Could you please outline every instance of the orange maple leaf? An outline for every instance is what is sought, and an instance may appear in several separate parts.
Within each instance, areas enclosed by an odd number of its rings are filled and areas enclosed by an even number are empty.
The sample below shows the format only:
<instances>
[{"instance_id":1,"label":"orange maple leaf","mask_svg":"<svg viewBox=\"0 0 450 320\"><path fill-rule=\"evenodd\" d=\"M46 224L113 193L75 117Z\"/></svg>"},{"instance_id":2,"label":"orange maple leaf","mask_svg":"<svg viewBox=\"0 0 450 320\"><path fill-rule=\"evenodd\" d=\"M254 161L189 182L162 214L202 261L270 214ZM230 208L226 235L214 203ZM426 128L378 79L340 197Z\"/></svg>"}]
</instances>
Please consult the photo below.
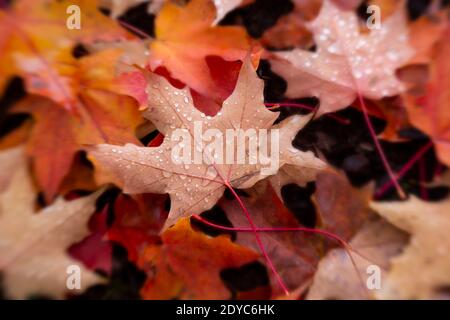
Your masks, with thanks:
<instances>
[{"instance_id":1,"label":"orange maple leaf","mask_svg":"<svg viewBox=\"0 0 450 320\"><path fill-rule=\"evenodd\" d=\"M52 201L58 190L61 182L70 170L75 153L83 149L83 145L103 143L122 144L130 142L140 144L134 132L137 127L143 120L133 99L113 92L114 86L105 80L110 78L111 67L103 68L105 61L110 62L110 56L116 57L115 51L103 51L74 61L74 73L71 77L78 80L74 97L77 102L77 111L76 115L65 108L61 108L57 103L49 99L35 95L26 98L13 108L14 112L31 113L34 117L35 123L28 141L28 154L32 157L38 183L44 192L47 201Z\"/></svg>"},{"instance_id":2,"label":"orange maple leaf","mask_svg":"<svg viewBox=\"0 0 450 320\"><path fill-rule=\"evenodd\" d=\"M212 0L192 0L184 8L169 2L164 5L156 19L156 40L150 44L150 64L153 69L161 65L165 66L170 72L173 77L178 79L200 93L218 100L223 99L222 88L214 82L206 61L205 56L218 56L228 61L242 60L251 49L251 42L244 29L236 26L212 26L216 16L216 9Z\"/></svg>"},{"instance_id":3,"label":"orange maple leaf","mask_svg":"<svg viewBox=\"0 0 450 320\"><path fill-rule=\"evenodd\" d=\"M76 70L73 62L72 49L78 44L91 43L97 40L107 41L127 38L131 36L115 22L102 14L97 10L95 1L80 0L75 3L80 9L80 20L82 24L80 29L69 29L66 24L68 16L66 9L74 3L68 0L60 1L38 0L40 1L18 0L5 10L0 10L0 24L2 31L2 37L0 37L0 58L2 62L0 69L0 91L2 91L8 79L14 75L19 75L25 78L26 87L29 92L43 95L59 103L69 110L75 110L76 98L75 79L71 77Z\"/></svg>"},{"instance_id":4,"label":"orange maple leaf","mask_svg":"<svg viewBox=\"0 0 450 320\"><path fill-rule=\"evenodd\" d=\"M450 65L447 60L450 54L450 43L448 40L450 36L450 26L447 26L446 30L442 33L442 37L434 49L434 57L431 64L430 80L427 85L425 94L422 95L414 90L405 95L405 104L409 118L412 124L430 136L435 145L438 158L446 165L450 165L450 93L449 89L450 85Z\"/></svg>"},{"instance_id":5,"label":"orange maple leaf","mask_svg":"<svg viewBox=\"0 0 450 320\"><path fill-rule=\"evenodd\" d=\"M146 248L140 258L139 265L149 272L150 276L141 291L142 297L146 299L171 299L175 298L188 299L225 299L230 298L231 294L221 279L220 272L226 268L236 268L256 260L259 256L255 251L233 243L228 236L223 235L213 238L192 229L189 220L185 218L181 220L172 228L164 232L162 236L162 245L151 245Z\"/></svg>"}]
</instances>

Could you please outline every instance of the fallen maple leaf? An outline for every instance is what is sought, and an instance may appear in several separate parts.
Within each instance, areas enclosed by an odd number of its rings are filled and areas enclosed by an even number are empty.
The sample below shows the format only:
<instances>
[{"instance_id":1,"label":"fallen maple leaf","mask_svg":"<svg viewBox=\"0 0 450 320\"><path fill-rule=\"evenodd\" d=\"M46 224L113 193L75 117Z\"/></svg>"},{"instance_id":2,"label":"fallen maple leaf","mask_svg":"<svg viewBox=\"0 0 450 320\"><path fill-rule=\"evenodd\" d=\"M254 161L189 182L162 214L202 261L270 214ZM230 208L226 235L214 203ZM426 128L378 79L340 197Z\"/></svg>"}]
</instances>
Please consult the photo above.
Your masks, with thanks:
<instances>
[{"instance_id":1,"label":"fallen maple leaf","mask_svg":"<svg viewBox=\"0 0 450 320\"><path fill-rule=\"evenodd\" d=\"M31 113L35 121L28 140L28 154L32 157L38 183L44 192L47 201L51 202L57 193L62 181L70 170L75 153L83 149L83 145L106 142L116 144L123 144L129 142L139 144L134 131L144 120L138 110L137 106L131 98L116 93L114 84L109 81L113 76L114 65L111 61L116 61L117 51L102 51L74 61L73 67L76 68L76 75L70 75L71 79L76 77L77 81L76 89L77 113L75 114L46 98L32 95L26 97L13 108L13 112Z\"/></svg>"},{"instance_id":2,"label":"fallen maple leaf","mask_svg":"<svg viewBox=\"0 0 450 320\"><path fill-rule=\"evenodd\" d=\"M192 105L192 98L187 89L178 90L174 88L163 78L156 75L150 75L147 90L149 94L149 108L144 112L144 116L153 122L157 128L165 137L164 142L159 147L144 148L129 144L122 147L103 144L89 148L89 154L98 167L111 173L115 178L114 182L118 183L126 193L168 193L171 198L171 208L165 226L167 228L181 218L210 209L221 197L226 187L241 188L249 188L258 181L266 177L268 173L262 173L263 167L262 163L250 164L220 164L206 151L207 159L200 164L177 164L171 157L172 148L176 147L180 142L171 138L173 132L177 129L182 129L192 137L195 135L194 131L195 123L201 123L203 127L216 129L225 136L226 129L269 129L279 129L279 164L272 164L270 175L276 174L279 168L286 164L319 171L325 165L310 152L302 152L292 147L292 141L298 131L303 127L310 117L293 116L272 127L279 114L268 110L263 103L263 81L257 78L250 62L247 58L242 67L236 87L232 94L224 103L221 111L214 117L205 116ZM194 140L194 146L189 145L197 150L199 146Z\"/></svg>"},{"instance_id":3,"label":"fallen maple leaf","mask_svg":"<svg viewBox=\"0 0 450 320\"><path fill-rule=\"evenodd\" d=\"M143 109L147 106L148 95L146 91L147 83L146 75L151 69L149 63L149 56L150 52L148 48L150 40L142 41L126 41L111 43L101 43L89 46L90 50L97 53L97 56L101 54L101 59L92 59L93 63L90 64L84 63L86 67L81 70L81 75L84 72L91 74L96 86L102 89L115 92L133 97ZM201 111L208 115L215 115L220 109L222 103L232 92L235 86L240 69L242 65L242 61L227 61L218 56L207 56L203 59L208 69L211 85L215 87L215 91L206 95L202 94L191 88L190 91L196 107ZM174 78L164 66L158 66L153 73L163 76L175 87L180 89L186 86L186 84Z\"/></svg>"},{"instance_id":4,"label":"fallen maple leaf","mask_svg":"<svg viewBox=\"0 0 450 320\"><path fill-rule=\"evenodd\" d=\"M383 22L380 28L372 30L367 34L360 33L357 15L352 12L346 12L340 9L330 1L324 1L322 8L318 17L308 25L313 33L317 49L315 53L298 49L288 51L273 53L274 57L271 61L272 69L286 80L288 84L286 95L291 98L316 97L321 101L318 115L339 110L348 106L354 101L358 94L371 99L377 99L398 94L402 88L401 83L395 78L395 70L409 60L412 54L412 50L408 44L408 30L403 6L399 6L397 12Z\"/></svg>"},{"instance_id":5,"label":"fallen maple leaf","mask_svg":"<svg viewBox=\"0 0 450 320\"><path fill-rule=\"evenodd\" d=\"M85 144L91 144L105 142L121 144L128 142L140 143L129 128L136 128L142 119L133 101L127 97L108 94L103 92L91 92L85 99L84 109L80 116L75 116L50 100L36 96L29 96L14 107L13 111L31 113L36 120L27 143L27 153L32 159L38 183L44 192L47 201L51 202L57 193L62 182L69 172L76 152L82 150ZM114 109L120 110L120 114L116 113Z\"/></svg>"},{"instance_id":6,"label":"fallen maple leaf","mask_svg":"<svg viewBox=\"0 0 450 320\"><path fill-rule=\"evenodd\" d=\"M378 289L370 290L366 287L367 268L374 264L379 267L381 272L380 277L382 286L384 285L389 264L390 259L399 254L406 243L408 238L407 235L383 220L370 219L353 238L350 243L352 250L338 248L331 251L320 262L307 296L308 300L331 300L336 299L340 300L361 299L373 299ZM352 261L349 255L351 253Z\"/></svg>"},{"instance_id":7,"label":"fallen maple leaf","mask_svg":"<svg viewBox=\"0 0 450 320\"><path fill-rule=\"evenodd\" d=\"M414 48L415 54L413 58L409 62L409 64L426 64L430 63L433 56L433 51L435 46L443 38L447 23L447 18L445 12L438 15L428 16L423 16L421 17L410 25L410 45Z\"/></svg>"},{"instance_id":8,"label":"fallen maple leaf","mask_svg":"<svg viewBox=\"0 0 450 320\"><path fill-rule=\"evenodd\" d=\"M36 96L34 97L28 97L15 107L16 112L29 112L33 114L35 122L27 142L27 154L34 160L33 165L39 186L43 189L46 196L46 200L51 201L57 193L60 183L69 171L72 164L73 158L78 148L75 137L75 134L71 128L71 117L69 113L50 100Z\"/></svg>"},{"instance_id":9,"label":"fallen maple leaf","mask_svg":"<svg viewBox=\"0 0 450 320\"><path fill-rule=\"evenodd\" d=\"M372 188L370 185L360 190L352 187L348 181L343 175L333 171L325 171L318 174L316 184L317 190L313 196L316 208L317 222L316 228L323 230L324 234L317 236L311 232L287 230L303 227L283 204L272 188L263 181L248 191L250 197L243 197L242 201L251 214L255 224L260 228L278 228L286 231L262 232L260 236L263 244L276 269L289 289L295 291L302 287L302 292L306 290L320 260L327 250L342 243L329 241L330 237L326 237L327 233L338 237L344 241L351 238L363 223L369 214L368 200L371 195ZM250 228L249 224L236 201L224 200L220 204L235 228ZM257 250L258 246L251 232L238 232L236 242ZM273 297L283 295L275 277L272 273L271 280Z\"/></svg>"},{"instance_id":10,"label":"fallen maple leaf","mask_svg":"<svg viewBox=\"0 0 450 320\"><path fill-rule=\"evenodd\" d=\"M262 232L260 236L261 241L276 270L281 276L284 283L290 291L302 287L306 289L309 282L315 271L315 266L318 262L320 258L320 250L310 238L312 237L299 232ZM258 191L252 199L243 198L244 204L251 214L254 224L261 228L279 227L282 228L295 228L301 226L295 218L283 204L271 188L262 182L262 190ZM236 228L250 228L249 223L236 201L228 200L220 201L220 205L226 213L228 218ZM237 243L253 249L257 251L259 247L254 235L250 232L237 232ZM279 284L275 274L269 273L272 290L272 297L283 295L283 291ZM259 188L256 184L255 191Z\"/></svg>"},{"instance_id":11,"label":"fallen maple leaf","mask_svg":"<svg viewBox=\"0 0 450 320\"><path fill-rule=\"evenodd\" d=\"M223 102L232 92L235 86L238 77L239 71L242 65L241 61L226 61L216 56L209 56L204 59L210 71L211 82L218 88L214 93L215 99L208 96L204 96L193 89L190 90L196 108L207 115L211 116L216 114L220 109ZM125 72L120 74L118 79L112 82L112 88L114 88L119 92L133 97L143 109L147 107L148 95L146 91L147 83L145 72L139 71L132 72ZM179 89L184 88L185 84L171 77L169 72L164 67L160 67L155 70L156 74L163 76L169 81L171 85Z\"/></svg>"},{"instance_id":12,"label":"fallen maple leaf","mask_svg":"<svg viewBox=\"0 0 450 320\"><path fill-rule=\"evenodd\" d=\"M432 299L439 298L450 284L450 258L448 254L450 247L450 198L439 202L426 202L412 196L409 200L402 202L376 202L371 205L381 216L397 227L411 235L411 239L401 254L391 260L391 266L381 289L376 295L381 299Z\"/></svg>"},{"instance_id":13,"label":"fallen maple leaf","mask_svg":"<svg viewBox=\"0 0 450 320\"><path fill-rule=\"evenodd\" d=\"M66 12L70 5L74 5L73 1L25 0L18 0L5 10L0 10L0 25L3 32L0 42L2 64L0 68L0 92L2 92L7 80L14 75L23 76L26 80L27 90L34 93L42 94L60 103L69 110L75 109L75 102L73 86L74 79L67 78L67 75L73 73L71 50L79 43L91 43L98 40L107 41L129 38L131 35L119 27L117 23L102 14L96 9L96 1L79 0L76 4L80 9L80 18L83 28L70 30L66 21L69 16ZM103 32L98 32L100 27Z\"/></svg>"},{"instance_id":14,"label":"fallen maple leaf","mask_svg":"<svg viewBox=\"0 0 450 320\"><path fill-rule=\"evenodd\" d=\"M450 85L449 77L450 73L450 66L448 62L448 57L450 54L450 43L448 40L450 36L450 26L447 26L446 31L442 33L442 37L435 48L433 59L431 64L430 77L423 94L422 91L423 85L409 91L404 95L406 109L410 120L413 125L429 135L434 143L439 160L450 166L450 115L449 111L450 99L450 93L449 89Z\"/></svg>"},{"instance_id":15,"label":"fallen maple leaf","mask_svg":"<svg viewBox=\"0 0 450 320\"><path fill-rule=\"evenodd\" d=\"M223 235L213 238L192 229L189 220L185 218L180 220L174 227L164 232L162 236L162 245L158 246L154 245L147 247L141 256L139 264L146 270L148 270L149 278L141 290L141 294L144 299L226 299L232 296L220 277L220 272L227 268L236 268L256 260L259 256L256 252L233 243L228 236Z\"/></svg>"},{"instance_id":16,"label":"fallen maple leaf","mask_svg":"<svg viewBox=\"0 0 450 320\"><path fill-rule=\"evenodd\" d=\"M61 299L66 292L67 268L71 265L77 265L81 271L81 286L83 290L89 286L103 281L100 277L80 264L66 253L66 249L72 244L81 240L89 234L87 223L95 208L95 202L102 191L97 192L89 196L68 202L60 199L51 206L45 208L37 213L34 212L36 194L33 189L31 178L28 173L27 162L22 148L16 148L0 153L0 163L13 163L15 169L3 174L10 176L9 182L0 193L0 270L3 276L3 281L6 294L12 298L22 299L34 294L42 294Z\"/></svg>"},{"instance_id":17,"label":"fallen maple leaf","mask_svg":"<svg viewBox=\"0 0 450 320\"><path fill-rule=\"evenodd\" d=\"M330 232L340 237L345 240L349 240L363 224L369 215L369 208L368 204L373 195L373 185L371 184L357 188L353 186L346 177L345 173L334 170L327 170L318 174L316 180L316 190L312 197L312 199L315 205L318 224L321 228Z\"/></svg>"},{"instance_id":18,"label":"fallen maple leaf","mask_svg":"<svg viewBox=\"0 0 450 320\"><path fill-rule=\"evenodd\" d=\"M243 28L235 26L212 26L216 16L216 9L212 0L194 0L182 7L169 2L164 5L157 17L155 23L156 38L150 45L150 64L153 70L162 65L170 71L172 77L178 79L203 95L219 100L224 97L220 94L222 89L211 80L210 70L205 60L206 56L218 56L228 61L243 60L251 48L250 40ZM180 20L185 22L180 24Z\"/></svg>"},{"instance_id":19,"label":"fallen maple leaf","mask_svg":"<svg viewBox=\"0 0 450 320\"><path fill-rule=\"evenodd\" d=\"M167 213L163 206L168 196L153 194L140 194L133 197L125 195L120 195L117 199L114 206L115 218L114 222L107 234L109 240L116 242L120 244L128 250L128 259L136 264L139 257L144 249L151 244L160 243L159 235L165 219L167 217Z\"/></svg>"}]
</instances>

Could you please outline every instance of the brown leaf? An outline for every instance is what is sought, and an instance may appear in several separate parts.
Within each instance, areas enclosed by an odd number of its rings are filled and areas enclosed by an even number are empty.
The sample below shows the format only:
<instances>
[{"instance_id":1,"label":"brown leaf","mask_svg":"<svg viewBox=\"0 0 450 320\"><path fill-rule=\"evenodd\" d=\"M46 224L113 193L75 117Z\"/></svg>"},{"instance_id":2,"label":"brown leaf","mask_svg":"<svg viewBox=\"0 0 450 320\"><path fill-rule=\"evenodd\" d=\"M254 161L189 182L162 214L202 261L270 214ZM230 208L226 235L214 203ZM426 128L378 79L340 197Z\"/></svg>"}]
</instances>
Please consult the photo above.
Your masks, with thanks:
<instances>
[{"instance_id":1,"label":"brown leaf","mask_svg":"<svg viewBox=\"0 0 450 320\"><path fill-rule=\"evenodd\" d=\"M321 172L317 175L316 184L316 191L312 197L315 204L320 227L337 235L346 240L350 239L363 224L369 215L370 210L368 204L372 196L374 188L372 184L357 188L352 186L343 172L331 170Z\"/></svg>"},{"instance_id":2,"label":"brown leaf","mask_svg":"<svg viewBox=\"0 0 450 320\"><path fill-rule=\"evenodd\" d=\"M264 247L275 268L282 278L289 290L294 290L307 284L315 272L315 267L320 258L320 251L315 245L310 235L299 232L262 232L259 236ZM300 225L274 192L271 187L262 182L253 188L256 193L251 199L243 198L245 206L249 211L253 221L256 226L261 228L268 227L299 227ZM249 223L237 202L232 200L223 200L220 204L227 214L228 219L232 222L233 226L239 228L246 228L251 227ZM249 232L237 232L237 243L259 251L259 246L255 239L255 235ZM274 274L270 272L270 278L272 290L272 296L276 297L284 294ZM258 185L264 186L259 190Z\"/></svg>"}]
</instances>

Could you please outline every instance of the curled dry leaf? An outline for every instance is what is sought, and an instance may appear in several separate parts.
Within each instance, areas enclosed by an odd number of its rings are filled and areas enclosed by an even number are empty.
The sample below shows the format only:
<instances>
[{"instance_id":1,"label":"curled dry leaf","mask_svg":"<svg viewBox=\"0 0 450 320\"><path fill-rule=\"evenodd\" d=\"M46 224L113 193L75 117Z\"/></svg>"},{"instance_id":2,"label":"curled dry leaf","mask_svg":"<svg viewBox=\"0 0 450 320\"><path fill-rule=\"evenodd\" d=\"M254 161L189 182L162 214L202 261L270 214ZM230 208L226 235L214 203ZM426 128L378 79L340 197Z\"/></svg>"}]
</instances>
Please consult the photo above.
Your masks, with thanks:
<instances>
[{"instance_id":1,"label":"curled dry leaf","mask_svg":"<svg viewBox=\"0 0 450 320\"><path fill-rule=\"evenodd\" d=\"M309 26L313 33L317 48L316 53L299 49L275 53L271 61L272 69L286 80L288 84L286 95L291 98L316 97L320 99L320 106L318 115L339 110L351 104L359 94L370 99L377 99L398 94L402 88L401 83L395 78L395 70L409 60L412 54L412 50L408 44L408 31L403 6L399 6L398 11L381 24L380 29L372 29L368 34L364 34L359 31L359 22L355 13L343 11L330 1L324 1L319 15Z\"/></svg>"},{"instance_id":2,"label":"curled dry leaf","mask_svg":"<svg viewBox=\"0 0 450 320\"><path fill-rule=\"evenodd\" d=\"M0 194L0 270L2 274L6 295L11 298L22 299L34 294L41 294L61 299L67 291L67 267L74 265L79 266L82 273L81 286L83 290L92 285L102 281L101 277L86 268L68 255L66 251L70 245L81 240L89 234L87 223L95 208L95 202L102 191L97 192L89 196L72 201L58 200L51 206L44 208L35 214L34 209L36 196L28 170L27 162L22 148L16 148L0 153L0 162L14 163L14 169L2 175L2 184L7 180L3 175L8 174L10 177L6 187L2 186Z\"/></svg>"},{"instance_id":3,"label":"curled dry leaf","mask_svg":"<svg viewBox=\"0 0 450 320\"><path fill-rule=\"evenodd\" d=\"M292 147L292 140L309 119L309 117L294 116L272 127L279 113L270 112L264 105L262 93L263 83L256 75L248 58L242 67L236 87L232 94L224 103L220 112L214 117L206 116L195 108L192 103L192 97L187 89L178 90L174 88L163 78L156 75L150 75L147 89L149 93L149 108L144 112L144 116L153 122L157 128L165 137L164 142L158 147L144 148L129 144L123 147L103 144L90 148L90 156L102 170L109 172L115 177L114 181L120 185L126 193L168 193L171 198L171 208L165 227L174 224L178 219L208 210L218 201L226 187L248 188L265 177L276 174L280 167L287 164L320 171L325 165L310 152L302 152ZM216 143L219 139L212 141L211 145L205 146L194 136L204 133L195 127L200 125L204 128L215 129L218 136L226 137L226 129L254 130L267 129L270 135L272 129L279 129L279 135L271 146L272 149L279 141L279 162L273 161L269 166L260 161L255 164L227 164L225 157L228 148L225 143ZM188 154L183 151L183 157L179 154L180 143L186 145L190 151L187 159L182 159ZM267 144L270 140L258 139L258 149L263 148L262 143ZM178 129L184 133L182 138L171 135ZM233 142L233 158L231 163L235 163L236 146ZM245 143L246 155L250 144ZM223 161L217 161L220 154Z\"/></svg>"}]
</instances>

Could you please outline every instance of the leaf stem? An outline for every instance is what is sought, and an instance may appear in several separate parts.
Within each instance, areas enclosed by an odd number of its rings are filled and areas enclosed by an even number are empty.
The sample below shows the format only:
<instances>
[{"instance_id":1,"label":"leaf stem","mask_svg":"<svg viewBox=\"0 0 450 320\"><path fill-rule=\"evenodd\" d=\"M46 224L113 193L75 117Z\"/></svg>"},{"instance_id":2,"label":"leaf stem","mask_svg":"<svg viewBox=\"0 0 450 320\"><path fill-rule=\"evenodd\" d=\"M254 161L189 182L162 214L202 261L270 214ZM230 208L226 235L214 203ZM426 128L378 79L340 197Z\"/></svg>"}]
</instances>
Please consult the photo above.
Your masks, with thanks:
<instances>
[{"instance_id":1,"label":"leaf stem","mask_svg":"<svg viewBox=\"0 0 450 320\"><path fill-rule=\"evenodd\" d=\"M367 108L361 93L360 90L357 90L358 99L360 103L366 123L372 138L383 164L391 180L392 185L394 185L398 194L401 199L405 199L406 196L398 181L398 179L391 168L386 156L380 143L378 139L374 128L372 124L368 113Z\"/></svg>"},{"instance_id":2,"label":"leaf stem","mask_svg":"<svg viewBox=\"0 0 450 320\"><path fill-rule=\"evenodd\" d=\"M351 245L335 234L332 233L325 230L318 229L305 227L265 227L261 228L257 227L229 227L215 224L207 220L196 214L195 213L192 217L211 227L227 231L246 232L253 232L257 233L262 232L281 232L298 231L323 235L336 241L340 243L346 252L354 269L357 274L359 280L365 288L364 283L361 275L358 270L357 265L351 253L352 250L367 261L372 262L370 258L366 257L350 246Z\"/></svg>"},{"instance_id":3,"label":"leaf stem","mask_svg":"<svg viewBox=\"0 0 450 320\"><path fill-rule=\"evenodd\" d=\"M248 210L245 206L242 200L228 181L225 181L225 185L230 191L238 202L248 221L251 227L251 232L253 232L258 245L269 267L270 268L282 289L287 296L290 294L284 282L274 266L272 261L268 255L264 246L258 233L258 229L255 225L252 219Z\"/></svg>"},{"instance_id":4,"label":"leaf stem","mask_svg":"<svg viewBox=\"0 0 450 320\"><path fill-rule=\"evenodd\" d=\"M152 39L152 36L145 32L124 21L117 19L118 23L124 27L137 34L143 37L144 38L148 39Z\"/></svg>"},{"instance_id":5,"label":"leaf stem","mask_svg":"<svg viewBox=\"0 0 450 320\"><path fill-rule=\"evenodd\" d=\"M427 201L429 200L429 198L427 190L424 185L426 182L426 165L424 157L420 157L419 162L419 172L420 190L421 198Z\"/></svg>"},{"instance_id":6,"label":"leaf stem","mask_svg":"<svg viewBox=\"0 0 450 320\"><path fill-rule=\"evenodd\" d=\"M422 146L416 153L401 169L398 173L397 175L398 179L402 178L406 172L408 172L412 167L433 145L431 141L429 141L426 145ZM375 197L378 198L385 194L392 186L394 182L390 181L385 184L376 192Z\"/></svg>"}]
</instances>

